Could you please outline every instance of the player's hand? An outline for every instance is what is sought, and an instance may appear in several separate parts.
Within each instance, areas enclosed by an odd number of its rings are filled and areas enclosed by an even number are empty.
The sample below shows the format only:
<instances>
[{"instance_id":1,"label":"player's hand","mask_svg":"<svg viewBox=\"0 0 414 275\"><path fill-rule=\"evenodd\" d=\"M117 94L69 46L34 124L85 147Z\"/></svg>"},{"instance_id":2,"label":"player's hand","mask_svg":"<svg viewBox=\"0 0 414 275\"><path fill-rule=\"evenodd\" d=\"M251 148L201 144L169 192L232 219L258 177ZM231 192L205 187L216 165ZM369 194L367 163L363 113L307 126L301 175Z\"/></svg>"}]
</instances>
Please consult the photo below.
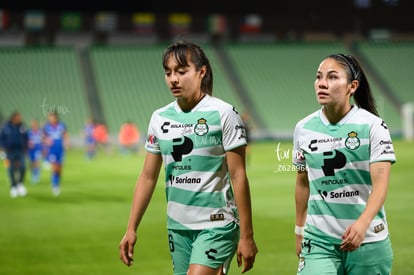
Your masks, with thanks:
<instances>
[{"instance_id":1,"label":"player's hand","mask_svg":"<svg viewBox=\"0 0 414 275\"><path fill-rule=\"evenodd\" d=\"M120 258L123 263L128 266L130 266L133 264L133 260L134 248L136 241L137 237L135 232L127 232L122 239L119 245L120 254Z\"/></svg>"},{"instance_id":2,"label":"player's hand","mask_svg":"<svg viewBox=\"0 0 414 275\"><path fill-rule=\"evenodd\" d=\"M46 146L50 146L49 147L53 145L53 141L50 137L46 137L45 140L45 141Z\"/></svg>"},{"instance_id":3,"label":"player's hand","mask_svg":"<svg viewBox=\"0 0 414 275\"><path fill-rule=\"evenodd\" d=\"M301 235L295 234L296 238L296 253L297 257L300 257L300 255L302 247L303 236Z\"/></svg>"},{"instance_id":4,"label":"player's hand","mask_svg":"<svg viewBox=\"0 0 414 275\"><path fill-rule=\"evenodd\" d=\"M347 227L342 237L342 241L340 245L340 249L344 251L353 251L360 247L361 244L365 237L366 232L367 230L367 226L363 225L363 223L356 221L356 222Z\"/></svg>"},{"instance_id":5,"label":"player's hand","mask_svg":"<svg viewBox=\"0 0 414 275\"><path fill-rule=\"evenodd\" d=\"M252 268L255 261L255 257L258 252L258 249L253 238L249 239L240 239L238 246L237 253L237 261L239 268L243 263L243 267L241 273L244 273L248 271Z\"/></svg>"}]
</instances>

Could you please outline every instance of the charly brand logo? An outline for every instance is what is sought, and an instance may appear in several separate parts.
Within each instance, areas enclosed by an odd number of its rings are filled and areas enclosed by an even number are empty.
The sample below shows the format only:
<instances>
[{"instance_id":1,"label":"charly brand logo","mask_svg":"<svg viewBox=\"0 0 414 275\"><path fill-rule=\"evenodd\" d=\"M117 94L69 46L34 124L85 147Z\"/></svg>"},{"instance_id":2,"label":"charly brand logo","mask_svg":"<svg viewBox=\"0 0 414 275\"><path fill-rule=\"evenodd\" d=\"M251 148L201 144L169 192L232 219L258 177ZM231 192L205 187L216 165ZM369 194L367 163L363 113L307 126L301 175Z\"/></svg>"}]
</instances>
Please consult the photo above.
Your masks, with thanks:
<instances>
[{"instance_id":1,"label":"charly brand logo","mask_svg":"<svg viewBox=\"0 0 414 275\"><path fill-rule=\"evenodd\" d=\"M282 148L281 143L282 142L278 142L278 143L275 150L274 151L276 155L276 161L277 159L276 168L274 171L275 173L284 172L288 172L305 171L306 168L304 166L300 166L294 165L290 160L290 163L286 164L287 161L288 163L290 159L291 161L291 150L288 148Z\"/></svg>"},{"instance_id":2,"label":"charly brand logo","mask_svg":"<svg viewBox=\"0 0 414 275\"><path fill-rule=\"evenodd\" d=\"M44 116L46 116L51 113L54 112L55 112L60 115L66 115L70 113L70 110L68 106L57 104L52 104L48 103L46 97L45 97L41 105L42 112Z\"/></svg>"}]
</instances>

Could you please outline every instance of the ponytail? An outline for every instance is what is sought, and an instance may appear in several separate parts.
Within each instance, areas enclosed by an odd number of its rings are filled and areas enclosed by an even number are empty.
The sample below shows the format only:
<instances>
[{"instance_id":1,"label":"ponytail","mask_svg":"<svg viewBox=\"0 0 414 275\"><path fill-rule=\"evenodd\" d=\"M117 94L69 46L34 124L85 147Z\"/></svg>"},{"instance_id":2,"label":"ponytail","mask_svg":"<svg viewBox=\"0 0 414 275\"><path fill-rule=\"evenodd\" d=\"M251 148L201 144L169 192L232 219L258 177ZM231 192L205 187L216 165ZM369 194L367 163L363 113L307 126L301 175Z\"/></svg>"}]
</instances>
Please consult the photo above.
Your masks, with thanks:
<instances>
[{"instance_id":1,"label":"ponytail","mask_svg":"<svg viewBox=\"0 0 414 275\"><path fill-rule=\"evenodd\" d=\"M358 62L354 57L350 55L338 54L334 54L327 57L329 58L333 58L339 63L343 65L348 74L348 78L349 82L356 80L359 82L358 88L356 90L354 94L354 99L357 106L364 109L377 116L379 116L376 106L375 100L372 94L370 86L366 76L364 72Z\"/></svg>"}]
</instances>

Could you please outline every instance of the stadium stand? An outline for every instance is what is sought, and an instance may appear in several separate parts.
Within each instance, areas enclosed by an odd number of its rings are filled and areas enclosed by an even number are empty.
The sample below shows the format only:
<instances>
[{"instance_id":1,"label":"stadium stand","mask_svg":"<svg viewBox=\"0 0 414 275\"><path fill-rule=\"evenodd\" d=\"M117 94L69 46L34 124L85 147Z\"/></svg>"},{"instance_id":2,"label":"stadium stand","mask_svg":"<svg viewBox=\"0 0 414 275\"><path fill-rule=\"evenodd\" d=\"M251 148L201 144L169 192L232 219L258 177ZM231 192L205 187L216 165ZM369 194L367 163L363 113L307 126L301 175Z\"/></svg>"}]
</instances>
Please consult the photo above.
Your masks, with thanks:
<instances>
[{"instance_id":1,"label":"stadium stand","mask_svg":"<svg viewBox=\"0 0 414 275\"><path fill-rule=\"evenodd\" d=\"M156 34L154 34L138 35L132 32L115 32L108 35L107 41L107 45L127 45L146 44L154 44L159 42L159 39Z\"/></svg>"},{"instance_id":2,"label":"stadium stand","mask_svg":"<svg viewBox=\"0 0 414 275\"><path fill-rule=\"evenodd\" d=\"M61 31L63 32L57 32L55 36L54 43L55 46L76 47L77 48L87 48L93 43L94 35L92 32L65 32Z\"/></svg>"},{"instance_id":3,"label":"stadium stand","mask_svg":"<svg viewBox=\"0 0 414 275\"><path fill-rule=\"evenodd\" d=\"M23 32L0 32L0 47L20 47L24 45L25 41L25 36Z\"/></svg>"},{"instance_id":4,"label":"stadium stand","mask_svg":"<svg viewBox=\"0 0 414 275\"><path fill-rule=\"evenodd\" d=\"M251 107L257 110L264 121L267 128L256 134L260 137L269 137L286 138L291 136L296 122L305 115L319 107L314 94L313 85L316 69L323 57L334 52L348 52L342 43L290 43L268 44L226 44L226 49L236 70L250 94L251 102Z\"/></svg>"},{"instance_id":5,"label":"stadium stand","mask_svg":"<svg viewBox=\"0 0 414 275\"><path fill-rule=\"evenodd\" d=\"M98 47L91 47L90 52L91 62L94 69L96 84L100 94L104 112L109 130L112 135L117 133L121 124L127 120L135 122L139 127L141 132L146 132L147 127L151 114L154 110L163 106L173 100L164 80L164 72L162 66L162 53L166 46L162 44L150 45ZM205 45L205 50L208 55L213 68L214 82L214 95L232 103L242 111L242 106L237 96L230 86L211 46Z\"/></svg>"},{"instance_id":6,"label":"stadium stand","mask_svg":"<svg viewBox=\"0 0 414 275\"><path fill-rule=\"evenodd\" d=\"M377 100L379 112L395 135L401 134L401 116L398 107L401 103L414 101L411 91L410 73L414 69L412 64L414 48L412 43L374 43L364 41L348 49L347 44L340 42L314 42L242 43L222 43L219 48L206 42L202 45L210 59L214 76L214 95L234 104L239 111L250 113L254 121L263 122L252 126L254 130L252 137L257 139L268 138L290 139L295 123L305 115L319 108L314 95L313 86L316 68L321 60L329 54L338 52L357 53L364 62L373 92ZM85 61L80 49L62 46L50 47L0 47L0 72L1 76L0 113L4 119L15 109L21 110L26 120L35 117L42 120L47 112L56 107L63 120L67 123L70 133L78 135L85 119L93 113L94 108L93 104L100 102L100 108L111 135L116 136L123 121L131 120L137 124L141 132L145 134L151 113L156 109L174 100L164 82L164 74L161 62L162 52L168 44L158 43L123 46L107 45L91 45L81 51L88 51L92 80L96 89L95 94L88 97L86 75L82 68ZM397 98L397 104L391 104L390 98Z\"/></svg>"},{"instance_id":7,"label":"stadium stand","mask_svg":"<svg viewBox=\"0 0 414 275\"><path fill-rule=\"evenodd\" d=\"M76 51L71 48L34 47L30 48L2 47L0 50L0 80L1 86L0 101L1 103L0 110L5 118L13 111L17 109L21 112L26 122L29 122L31 118L36 118L43 122L46 118L46 114L53 109L57 110L62 120L67 124L69 133L74 134L78 134L83 125L83 122L88 115L88 108L86 102L82 76L80 73Z\"/></svg>"},{"instance_id":8,"label":"stadium stand","mask_svg":"<svg viewBox=\"0 0 414 275\"><path fill-rule=\"evenodd\" d=\"M310 112L318 107L313 91L313 82L317 66L322 59L329 54L338 52L351 53L359 57L362 65L366 70L377 105L380 114L387 123L391 130L393 135L400 136L402 124L400 112L401 104L405 102L414 102L414 98L412 92L408 74L413 70L412 62L414 55L414 48L412 43L392 43L380 44L366 41L358 44L354 47L348 48L346 43L338 42L319 42L264 44L230 44L226 48L233 61L236 70L250 94L251 108L255 109L265 122L266 128L256 133L256 137L275 137L279 138L290 137L295 123L305 114ZM397 104L392 104L392 98L398 98ZM390 66L394 61L396 65ZM361 50L356 51L356 47Z\"/></svg>"},{"instance_id":9,"label":"stadium stand","mask_svg":"<svg viewBox=\"0 0 414 275\"><path fill-rule=\"evenodd\" d=\"M414 68L414 42L397 42L375 43L367 41L359 43L359 50L366 56L370 63L374 65L381 78L385 79L390 86L392 90L396 95L400 102L414 102L414 96L412 82L407 80L412 80Z\"/></svg>"},{"instance_id":10,"label":"stadium stand","mask_svg":"<svg viewBox=\"0 0 414 275\"><path fill-rule=\"evenodd\" d=\"M414 59L414 43L410 42L384 42L360 41L355 46L362 57L368 73L371 79L372 89L377 101L378 109L381 116L387 123L391 129L393 134L397 135L401 134L402 123L401 110L403 104L407 102L414 102L414 96L412 92L412 73L414 66L412 62Z\"/></svg>"},{"instance_id":11,"label":"stadium stand","mask_svg":"<svg viewBox=\"0 0 414 275\"><path fill-rule=\"evenodd\" d=\"M136 123L141 131L145 131L152 111L170 101L168 90L163 80L163 71L161 65L161 57L163 46L151 46L132 46L92 47L89 49L91 62L94 72L96 85L99 92L109 132L113 135L119 131L121 124L128 120Z\"/></svg>"},{"instance_id":12,"label":"stadium stand","mask_svg":"<svg viewBox=\"0 0 414 275\"><path fill-rule=\"evenodd\" d=\"M335 5L293 2L278 2L276 9L255 3L256 10L250 6L240 5L226 12L222 5L212 13L203 6L185 4L186 9L181 13L171 12L169 8L177 9L177 3L169 5L151 3L144 14L134 7L136 2L120 6L116 1L111 12L95 5L89 9L84 5L77 11L66 10L61 6L50 9L46 6L33 11L13 0L14 5L0 7L0 90L0 119L4 121L12 109L20 108L26 119L43 116L46 108L60 108L62 119L67 121L71 133L78 134L86 117L92 117L107 124L111 135L115 135L124 121L131 120L137 123L141 131L145 132L152 111L173 100L164 82L161 57L164 47L180 36L203 46L211 61L214 75L214 95L234 104L239 111L249 113L258 138L290 138L295 124L303 116L319 107L314 97L313 84L316 68L322 58L333 52L353 53L363 60L381 114L394 133L401 132L401 106L407 102L413 102L411 79L414 39L408 3L397 1L382 1L375 3L357 1Z\"/></svg>"}]
</instances>

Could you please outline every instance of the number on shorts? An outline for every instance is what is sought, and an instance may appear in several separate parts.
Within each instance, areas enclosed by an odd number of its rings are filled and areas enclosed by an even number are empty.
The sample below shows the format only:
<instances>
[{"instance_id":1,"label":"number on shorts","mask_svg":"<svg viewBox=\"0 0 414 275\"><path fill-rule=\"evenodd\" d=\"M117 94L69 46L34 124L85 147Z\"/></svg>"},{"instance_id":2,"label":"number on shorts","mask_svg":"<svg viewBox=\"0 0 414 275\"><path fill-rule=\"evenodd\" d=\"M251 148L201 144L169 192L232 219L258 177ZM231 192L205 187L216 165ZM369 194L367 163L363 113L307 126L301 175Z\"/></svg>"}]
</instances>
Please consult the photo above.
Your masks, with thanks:
<instances>
[{"instance_id":1,"label":"number on shorts","mask_svg":"<svg viewBox=\"0 0 414 275\"><path fill-rule=\"evenodd\" d=\"M173 237L170 233L168 236L169 242L169 246L170 252L174 252L175 250L173 239Z\"/></svg>"}]
</instances>

